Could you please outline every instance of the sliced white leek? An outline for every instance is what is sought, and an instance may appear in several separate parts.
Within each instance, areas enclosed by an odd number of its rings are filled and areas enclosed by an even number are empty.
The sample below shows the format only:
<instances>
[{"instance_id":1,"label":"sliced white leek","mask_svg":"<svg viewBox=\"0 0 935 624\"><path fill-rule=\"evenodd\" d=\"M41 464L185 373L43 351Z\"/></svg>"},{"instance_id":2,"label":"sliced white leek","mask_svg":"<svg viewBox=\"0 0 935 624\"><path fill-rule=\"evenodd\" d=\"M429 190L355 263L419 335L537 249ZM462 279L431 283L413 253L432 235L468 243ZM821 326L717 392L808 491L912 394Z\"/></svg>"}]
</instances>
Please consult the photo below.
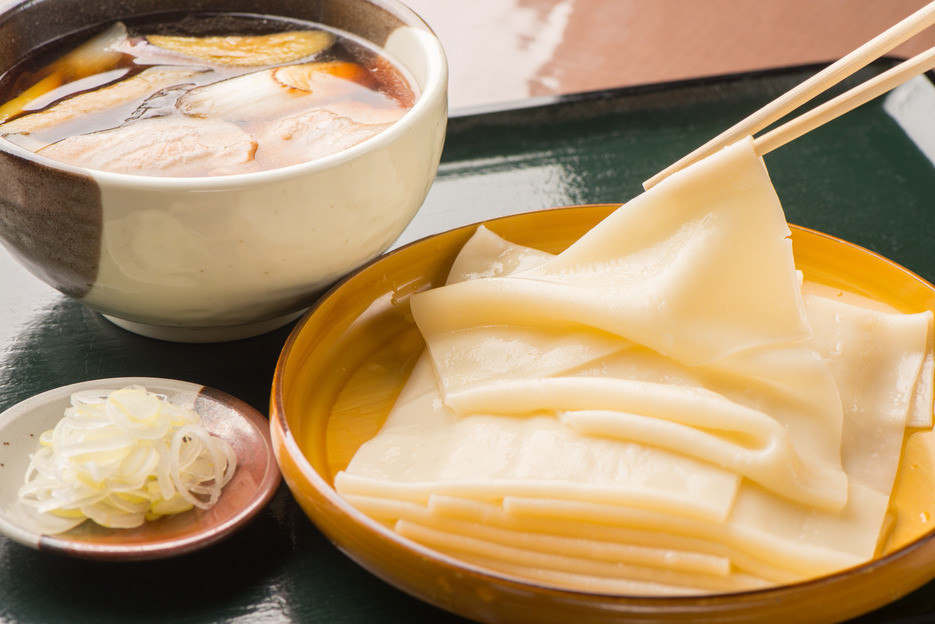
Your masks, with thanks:
<instances>
[{"instance_id":1,"label":"sliced white leek","mask_svg":"<svg viewBox=\"0 0 935 624\"><path fill-rule=\"evenodd\" d=\"M18 490L19 502L45 533L57 533L69 530L88 519L108 528L135 528L148 520L189 510L195 507L206 509L214 505L236 470L236 457L228 442L211 435L199 425L199 415L190 407L176 404L139 386L131 386L110 392L91 391L72 394L71 404L55 428L40 435L40 448L32 455L23 486Z\"/></svg>"}]
</instances>

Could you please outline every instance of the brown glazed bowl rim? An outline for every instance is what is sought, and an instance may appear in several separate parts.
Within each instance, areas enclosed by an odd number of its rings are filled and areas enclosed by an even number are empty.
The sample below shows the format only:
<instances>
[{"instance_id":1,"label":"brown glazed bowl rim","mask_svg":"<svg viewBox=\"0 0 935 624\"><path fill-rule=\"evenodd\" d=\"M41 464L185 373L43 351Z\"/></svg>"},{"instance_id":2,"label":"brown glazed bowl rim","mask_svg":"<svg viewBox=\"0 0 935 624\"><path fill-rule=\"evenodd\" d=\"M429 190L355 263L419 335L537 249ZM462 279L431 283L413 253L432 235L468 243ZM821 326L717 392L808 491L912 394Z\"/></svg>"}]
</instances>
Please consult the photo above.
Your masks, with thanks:
<instances>
[{"instance_id":1,"label":"brown glazed bowl rim","mask_svg":"<svg viewBox=\"0 0 935 624\"><path fill-rule=\"evenodd\" d=\"M757 622L790 613L788 604L806 596L815 600L816 593L828 597L822 614L796 613L804 621L831 622L853 617L894 601L935 577L935 566L904 583L871 596L855 593L850 584L871 576L935 542L935 530L930 530L887 554L857 566L812 579L755 590L688 596L649 596L586 591L537 582L486 569L442 553L402 537L346 502L313 464L299 444L288 421L301 416L287 415L284 386L288 368L296 369L301 361L312 360L315 354L299 350L298 343L304 332L316 332L310 321L331 297L339 297L354 287L354 279L378 270L394 256L397 266L424 255L445 256L454 239L464 241L480 223L475 223L415 241L375 260L344 279L318 301L299 322L286 341L277 364L272 387L270 417L275 452L287 484L299 500L303 495L301 483L292 484L287 466L291 463L313 490L314 507L304 509L311 518L343 552L376 575L419 598L469 617L481 617L478 613L461 612L417 588L368 560L368 554L354 551L360 544L347 538L354 530L374 534L390 548L422 560L419 565L454 568L465 581L496 587L504 594L523 603L548 596L601 621L625 621L636 616L640 621L676 620L699 622ZM895 275L903 284L925 293L928 309L935 309L935 287L917 275L874 252L835 237L791 224L794 242L815 253L834 253L837 262L846 263L856 258L877 268L888 279ZM503 236L501 229L526 229L564 219L566 224L586 220L592 225L612 211L616 205L588 205L565 207L492 219L481 223ZM395 278L391 271L382 272L390 282ZM849 599L861 606L848 606Z\"/></svg>"}]
</instances>

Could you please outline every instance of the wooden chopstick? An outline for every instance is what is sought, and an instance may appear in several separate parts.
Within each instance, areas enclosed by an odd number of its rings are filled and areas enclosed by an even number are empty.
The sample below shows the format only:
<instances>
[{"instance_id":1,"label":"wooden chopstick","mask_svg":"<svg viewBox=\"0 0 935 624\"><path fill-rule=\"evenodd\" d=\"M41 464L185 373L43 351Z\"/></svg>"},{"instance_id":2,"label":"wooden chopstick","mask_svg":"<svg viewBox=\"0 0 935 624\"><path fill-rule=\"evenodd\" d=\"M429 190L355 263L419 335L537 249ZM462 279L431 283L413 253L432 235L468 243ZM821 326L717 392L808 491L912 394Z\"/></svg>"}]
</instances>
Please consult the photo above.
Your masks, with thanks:
<instances>
[{"instance_id":1,"label":"wooden chopstick","mask_svg":"<svg viewBox=\"0 0 935 624\"><path fill-rule=\"evenodd\" d=\"M674 163L643 183L643 187L647 190L673 173L748 135L752 135L773 123L892 49L916 35L935 23L935 0L781 96Z\"/></svg>"},{"instance_id":2,"label":"wooden chopstick","mask_svg":"<svg viewBox=\"0 0 935 624\"><path fill-rule=\"evenodd\" d=\"M830 100L754 140L754 147L757 154L761 156L793 140L835 118L887 92L911 78L935 68L935 46L848 91Z\"/></svg>"}]
</instances>

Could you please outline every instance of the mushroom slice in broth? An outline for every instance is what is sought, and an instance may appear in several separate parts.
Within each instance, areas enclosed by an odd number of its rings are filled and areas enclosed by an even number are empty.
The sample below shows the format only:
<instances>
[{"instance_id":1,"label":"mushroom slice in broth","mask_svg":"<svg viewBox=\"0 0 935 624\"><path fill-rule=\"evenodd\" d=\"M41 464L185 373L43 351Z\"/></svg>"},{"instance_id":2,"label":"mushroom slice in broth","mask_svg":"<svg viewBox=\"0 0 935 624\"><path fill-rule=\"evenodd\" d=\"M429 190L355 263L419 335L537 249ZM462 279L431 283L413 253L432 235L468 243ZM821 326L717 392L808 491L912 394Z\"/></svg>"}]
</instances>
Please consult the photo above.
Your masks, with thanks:
<instances>
[{"instance_id":1,"label":"mushroom slice in broth","mask_svg":"<svg viewBox=\"0 0 935 624\"><path fill-rule=\"evenodd\" d=\"M117 49L127 38L127 30L123 23L117 22L109 28L68 53L33 76L31 86L23 91L16 97L0 105L0 123L27 110L34 101L63 86L103 72L109 71L124 65L128 57Z\"/></svg>"},{"instance_id":2,"label":"mushroom slice in broth","mask_svg":"<svg viewBox=\"0 0 935 624\"><path fill-rule=\"evenodd\" d=\"M192 58L215 64L243 67L253 67L291 63L310 57L327 49L334 43L335 37L332 33L322 30L304 30L283 32L263 35L190 37L182 36L148 35L144 39L151 45Z\"/></svg>"}]
</instances>

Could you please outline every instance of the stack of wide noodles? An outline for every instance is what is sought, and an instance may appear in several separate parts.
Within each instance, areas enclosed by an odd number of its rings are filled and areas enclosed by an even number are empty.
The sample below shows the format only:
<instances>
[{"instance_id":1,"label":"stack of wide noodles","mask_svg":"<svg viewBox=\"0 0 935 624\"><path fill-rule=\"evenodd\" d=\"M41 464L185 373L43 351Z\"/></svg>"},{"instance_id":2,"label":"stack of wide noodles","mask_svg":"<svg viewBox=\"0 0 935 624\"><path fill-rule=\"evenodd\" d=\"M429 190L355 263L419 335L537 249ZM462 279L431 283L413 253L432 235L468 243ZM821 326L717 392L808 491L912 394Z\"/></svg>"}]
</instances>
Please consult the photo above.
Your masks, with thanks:
<instances>
[{"instance_id":1,"label":"stack of wide noodles","mask_svg":"<svg viewBox=\"0 0 935 624\"><path fill-rule=\"evenodd\" d=\"M408 538L459 559L503 573L563 587L600 592L671 595L739 591L818 576L869 560L883 532L906 427L932 427L932 313L899 314L877 303L805 286L793 263L789 229L763 163L746 139L671 177L625 205L558 256L513 245L481 227L459 255L446 286L411 297L412 312L428 346L380 432L361 447L334 486L351 504Z\"/></svg>"}]
</instances>

